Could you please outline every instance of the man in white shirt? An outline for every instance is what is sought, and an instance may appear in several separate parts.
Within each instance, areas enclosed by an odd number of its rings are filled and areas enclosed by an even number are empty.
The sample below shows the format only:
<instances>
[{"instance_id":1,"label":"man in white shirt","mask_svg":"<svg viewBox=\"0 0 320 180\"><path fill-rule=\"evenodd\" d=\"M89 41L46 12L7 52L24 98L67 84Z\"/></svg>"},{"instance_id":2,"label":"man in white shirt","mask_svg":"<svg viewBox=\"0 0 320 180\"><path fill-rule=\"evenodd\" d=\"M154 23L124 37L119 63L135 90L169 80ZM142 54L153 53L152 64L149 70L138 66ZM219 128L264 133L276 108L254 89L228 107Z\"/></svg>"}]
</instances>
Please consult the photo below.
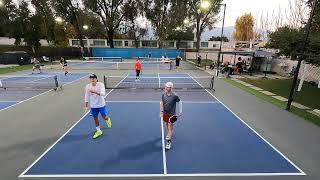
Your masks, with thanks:
<instances>
[{"instance_id":1,"label":"man in white shirt","mask_svg":"<svg viewBox=\"0 0 320 180\"><path fill-rule=\"evenodd\" d=\"M94 73L89 76L90 80L90 83L86 85L85 92L85 111L89 110L88 109L89 101L90 103L90 110L95 122L96 130L95 134L93 135L93 139L100 137L103 133L100 128L98 117L99 112L105 121L106 120L108 128L111 128L111 120L109 116L107 114L107 110L105 101L104 97L106 93L105 92L105 87L103 83L99 82L98 81L97 77Z\"/></svg>"}]
</instances>

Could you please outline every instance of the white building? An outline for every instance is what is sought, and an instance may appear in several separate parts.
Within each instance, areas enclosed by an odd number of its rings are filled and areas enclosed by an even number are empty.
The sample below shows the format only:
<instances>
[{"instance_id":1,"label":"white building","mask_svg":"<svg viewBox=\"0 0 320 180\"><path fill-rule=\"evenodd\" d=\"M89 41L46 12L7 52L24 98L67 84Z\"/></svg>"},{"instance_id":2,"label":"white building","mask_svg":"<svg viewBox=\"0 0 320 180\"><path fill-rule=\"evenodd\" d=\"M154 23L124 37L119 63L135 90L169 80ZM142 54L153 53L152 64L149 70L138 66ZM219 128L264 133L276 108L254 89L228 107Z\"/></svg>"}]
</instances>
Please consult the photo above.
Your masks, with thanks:
<instances>
[{"instance_id":1,"label":"white building","mask_svg":"<svg viewBox=\"0 0 320 180\"><path fill-rule=\"evenodd\" d=\"M180 49L196 49L196 42L192 41L181 41L178 45L178 41L173 40L171 41L166 41L165 40L163 48L168 48L177 49L179 45L179 50ZM108 40L104 39L83 39L85 47L103 47L108 48L109 44ZM114 39L114 46L117 48L135 48L135 41L130 39ZM159 48L159 44L157 40L138 40L137 43L139 48ZM218 41L201 41L200 44L200 49L219 49L220 42ZM78 47L80 43L78 39L69 39L69 46L74 47Z\"/></svg>"},{"instance_id":2,"label":"white building","mask_svg":"<svg viewBox=\"0 0 320 180\"><path fill-rule=\"evenodd\" d=\"M0 37L0 45L15 45L14 42L15 44L15 40L14 38L4 37ZM48 40L41 39L40 42L41 46L49 46L48 42L46 41ZM21 45L24 45L22 46L26 45L26 44L22 38L21 43Z\"/></svg>"}]
</instances>

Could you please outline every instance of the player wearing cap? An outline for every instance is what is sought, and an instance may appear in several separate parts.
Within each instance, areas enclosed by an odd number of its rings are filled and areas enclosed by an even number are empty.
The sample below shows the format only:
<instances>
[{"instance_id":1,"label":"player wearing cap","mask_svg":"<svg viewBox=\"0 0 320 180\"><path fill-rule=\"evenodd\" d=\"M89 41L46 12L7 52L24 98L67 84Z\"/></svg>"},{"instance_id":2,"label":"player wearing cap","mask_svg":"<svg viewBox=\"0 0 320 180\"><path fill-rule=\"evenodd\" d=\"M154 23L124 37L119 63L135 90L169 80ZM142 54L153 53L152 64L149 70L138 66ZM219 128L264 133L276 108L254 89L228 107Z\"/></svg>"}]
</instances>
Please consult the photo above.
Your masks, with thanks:
<instances>
[{"instance_id":1,"label":"player wearing cap","mask_svg":"<svg viewBox=\"0 0 320 180\"><path fill-rule=\"evenodd\" d=\"M107 110L105 101L104 97L106 93L105 92L105 87L103 83L99 82L98 81L97 77L94 73L89 76L90 80L90 83L86 85L85 92L85 103L84 107L86 112L88 109L89 101L90 103L90 110L94 120L96 128L96 131L93 137L95 139L102 135L103 133L100 128L98 117L99 112L105 121L106 120L108 128L111 128L111 120L109 116L107 116Z\"/></svg>"},{"instance_id":2,"label":"player wearing cap","mask_svg":"<svg viewBox=\"0 0 320 180\"><path fill-rule=\"evenodd\" d=\"M163 120L164 121L167 128L167 133L168 131L166 138L167 141L165 149L170 149L171 147L171 142L173 130L173 124L169 122L169 118L175 115L177 116L181 116L182 114L182 103L178 95L173 92L173 83L171 82L167 82L165 86L165 91L162 95L162 99L160 102L160 116ZM178 107L178 112L176 115L176 109L177 105L179 108Z\"/></svg>"}]
</instances>

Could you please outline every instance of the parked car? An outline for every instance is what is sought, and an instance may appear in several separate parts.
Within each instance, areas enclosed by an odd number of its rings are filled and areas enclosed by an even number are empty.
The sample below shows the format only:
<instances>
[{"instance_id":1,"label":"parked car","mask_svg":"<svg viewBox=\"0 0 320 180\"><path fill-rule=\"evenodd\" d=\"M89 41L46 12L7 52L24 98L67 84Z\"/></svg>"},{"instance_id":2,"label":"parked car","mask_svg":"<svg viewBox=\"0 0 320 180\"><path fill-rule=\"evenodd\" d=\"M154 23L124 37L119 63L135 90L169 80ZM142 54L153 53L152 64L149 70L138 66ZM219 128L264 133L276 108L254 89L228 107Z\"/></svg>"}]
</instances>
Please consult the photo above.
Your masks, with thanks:
<instances>
[{"instance_id":1,"label":"parked car","mask_svg":"<svg viewBox=\"0 0 320 180\"><path fill-rule=\"evenodd\" d=\"M8 52L5 52L1 54L0 55L0 64L17 64L21 65L30 64L31 62L31 56L27 53L23 51L12 51Z\"/></svg>"}]
</instances>

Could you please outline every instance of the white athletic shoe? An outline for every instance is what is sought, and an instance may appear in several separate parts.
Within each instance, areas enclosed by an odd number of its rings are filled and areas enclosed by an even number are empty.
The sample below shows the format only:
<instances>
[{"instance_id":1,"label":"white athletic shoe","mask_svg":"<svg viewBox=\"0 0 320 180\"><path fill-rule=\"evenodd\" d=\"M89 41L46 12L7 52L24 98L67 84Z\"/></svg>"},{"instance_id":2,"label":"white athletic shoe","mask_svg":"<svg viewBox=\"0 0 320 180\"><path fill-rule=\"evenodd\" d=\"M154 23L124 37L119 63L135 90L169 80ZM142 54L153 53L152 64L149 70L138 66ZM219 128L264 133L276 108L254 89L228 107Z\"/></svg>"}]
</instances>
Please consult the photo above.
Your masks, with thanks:
<instances>
[{"instance_id":1,"label":"white athletic shoe","mask_svg":"<svg viewBox=\"0 0 320 180\"><path fill-rule=\"evenodd\" d=\"M170 150L171 148L171 141L168 141L166 144L165 149Z\"/></svg>"},{"instance_id":2,"label":"white athletic shoe","mask_svg":"<svg viewBox=\"0 0 320 180\"><path fill-rule=\"evenodd\" d=\"M167 134L165 138L167 140L169 140L169 136Z\"/></svg>"}]
</instances>

